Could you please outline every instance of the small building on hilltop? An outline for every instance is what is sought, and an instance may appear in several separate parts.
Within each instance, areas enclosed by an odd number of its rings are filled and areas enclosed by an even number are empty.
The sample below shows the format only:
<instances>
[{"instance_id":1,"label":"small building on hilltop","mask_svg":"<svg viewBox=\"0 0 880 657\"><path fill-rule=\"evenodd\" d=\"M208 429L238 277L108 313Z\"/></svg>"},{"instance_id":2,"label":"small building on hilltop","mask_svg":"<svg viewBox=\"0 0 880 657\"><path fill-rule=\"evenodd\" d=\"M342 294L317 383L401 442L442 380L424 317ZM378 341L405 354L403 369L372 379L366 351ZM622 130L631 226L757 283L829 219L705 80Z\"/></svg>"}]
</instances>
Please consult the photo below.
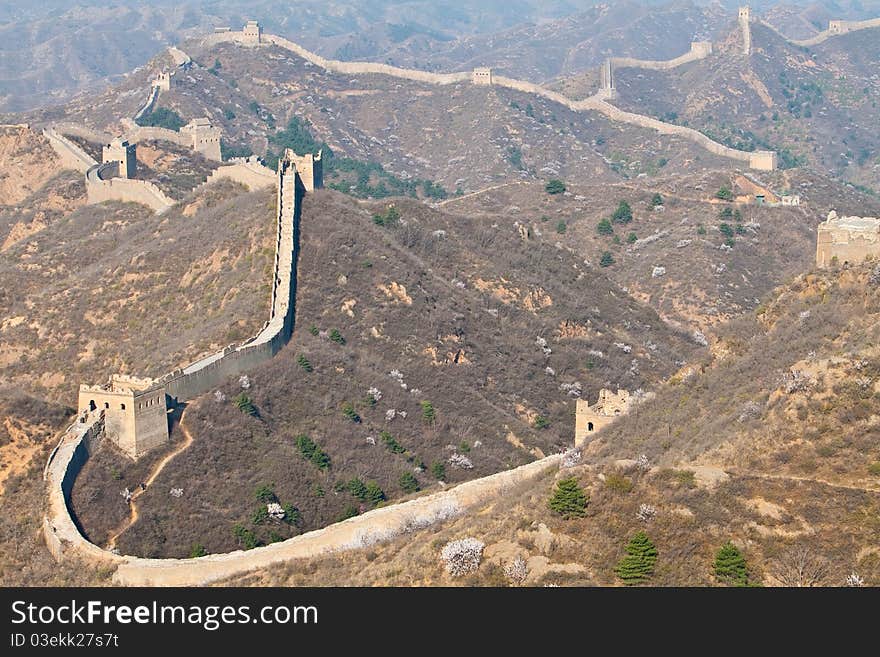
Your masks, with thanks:
<instances>
[{"instance_id":1,"label":"small building on hilltop","mask_svg":"<svg viewBox=\"0 0 880 657\"><path fill-rule=\"evenodd\" d=\"M634 400L628 390L620 389L616 393L608 389L601 389L596 403L591 406L587 400L578 399L576 403L575 442L575 447L580 447L586 443L592 435L612 422L617 418L628 413Z\"/></svg>"},{"instance_id":2,"label":"small building on hilltop","mask_svg":"<svg viewBox=\"0 0 880 657\"><path fill-rule=\"evenodd\" d=\"M825 221L819 224L817 234L816 266L822 268L861 263L868 259L880 258L880 217L839 216L832 210Z\"/></svg>"}]
</instances>

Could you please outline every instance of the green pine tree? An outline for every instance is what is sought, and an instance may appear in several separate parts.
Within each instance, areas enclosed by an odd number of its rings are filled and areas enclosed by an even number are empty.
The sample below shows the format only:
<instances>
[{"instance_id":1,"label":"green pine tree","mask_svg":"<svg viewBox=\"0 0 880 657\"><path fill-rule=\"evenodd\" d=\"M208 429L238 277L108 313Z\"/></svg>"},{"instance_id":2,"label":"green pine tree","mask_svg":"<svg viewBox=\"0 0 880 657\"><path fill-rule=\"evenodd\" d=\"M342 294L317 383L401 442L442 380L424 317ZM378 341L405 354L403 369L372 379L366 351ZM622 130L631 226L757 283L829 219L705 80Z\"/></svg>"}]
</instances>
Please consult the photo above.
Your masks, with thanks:
<instances>
[{"instance_id":1,"label":"green pine tree","mask_svg":"<svg viewBox=\"0 0 880 657\"><path fill-rule=\"evenodd\" d=\"M714 574L717 580L722 583L733 586L746 586L748 582L747 564L745 559L736 546L729 541L718 549L715 559L714 566Z\"/></svg>"},{"instance_id":2,"label":"green pine tree","mask_svg":"<svg viewBox=\"0 0 880 657\"><path fill-rule=\"evenodd\" d=\"M627 555L619 561L614 571L626 585L631 585L643 583L653 575L658 553L653 543L644 531L639 531L632 538L626 548Z\"/></svg>"},{"instance_id":3,"label":"green pine tree","mask_svg":"<svg viewBox=\"0 0 880 657\"><path fill-rule=\"evenodd\" d=\"M585 492L579 485L576 476L558 480L555 492L549 500L549 508L566 519L576 517L582 517L585 515L588 498Z\"/></svg>"}]
</instances>

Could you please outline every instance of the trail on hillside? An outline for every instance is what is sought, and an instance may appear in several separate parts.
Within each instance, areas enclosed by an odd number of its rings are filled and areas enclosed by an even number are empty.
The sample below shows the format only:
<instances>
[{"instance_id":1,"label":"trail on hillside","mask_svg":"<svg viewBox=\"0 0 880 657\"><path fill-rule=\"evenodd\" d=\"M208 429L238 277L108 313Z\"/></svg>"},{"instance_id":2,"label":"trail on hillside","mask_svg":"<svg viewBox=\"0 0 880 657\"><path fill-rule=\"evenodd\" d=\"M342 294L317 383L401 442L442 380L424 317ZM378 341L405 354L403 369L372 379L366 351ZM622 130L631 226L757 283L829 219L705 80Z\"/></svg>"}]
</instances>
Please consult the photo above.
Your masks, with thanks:
<instances>
[{"instance_id":1,"label":"trail on hillside","mask_svg":"<svg viewBox=\"0 0 880 657\"><path fill-rule=\"evenodd\" d=\"M139 515L136 501L155 480L169 462L189 447L194 439L184 423L186 408L181 415L179 427L184 436L184 441L171 452L161 459L154 467L145 481L146 488L138 488L132 495L129 502L130 508L130 516L113 534L109 540L106 549L111 550L115 548L118 538L138 521Z\"/></svg>"},{"instance_id":2,"label":"trail on hillside","mask_svg":"<svg viewBox=\"0 0 880 657\"><path fill-rule=\"evenodd\" d=\"M880 488L865 487L849 484L835 483L822 479L803 476L775 474L757 473L743 473L728 469L728 473L741 479L747 479L749 478L771 480L812 483L827 486L833 488L869 493L880 493Z\"/></svg>"}]
</instances>

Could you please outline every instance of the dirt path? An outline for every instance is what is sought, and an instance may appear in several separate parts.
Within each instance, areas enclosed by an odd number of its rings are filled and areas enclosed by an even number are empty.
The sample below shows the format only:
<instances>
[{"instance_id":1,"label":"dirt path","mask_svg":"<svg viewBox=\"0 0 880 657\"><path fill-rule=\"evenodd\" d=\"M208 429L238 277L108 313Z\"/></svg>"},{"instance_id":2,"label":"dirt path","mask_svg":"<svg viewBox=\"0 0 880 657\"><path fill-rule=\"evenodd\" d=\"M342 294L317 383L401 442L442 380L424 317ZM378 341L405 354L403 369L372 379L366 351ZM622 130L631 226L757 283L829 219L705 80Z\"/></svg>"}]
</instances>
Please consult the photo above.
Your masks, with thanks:
<instances>
[{"instance_id":1,"label":"dirt path","mask_svg":"<svg viewBox=\"0 0 880 657\"><path fill-rule=\"evenodd\" d=\"M839 489L850 490L869 493L880 493L880 488L862 487L854 485L830 482L826 480L801 476L773 474L749 473L742 473L731 470L727 470L730 475L743 479L751 478L756 479L813 483Z\"/></svg>"},{"instance_id":2,"label":"dirt path","mask_svg":"<svg viewBox=\"0 0 880 657\"><path fill-rule=\"evenodd\" d=\"M176 448L164 457L156 464L144 483L149 487L159 475L167 464L173 459L188 448L193 443L193 438L191 434L184 424L186 408L181 415L179 426L184 436L184 441ZM111 550L115 548L118 538L126 531L137 522L139 515L136 501L145 490L145 488L137 488L131 497L129 502L130 506L130 516L112 535L107 544L106 549Z\"/></svg>"},{"instance_id":3,"label":"dirt path","mask_svg":"<svg viewBox=\"0 0 880 657\"><path fill-rule=\"evenodd\" d=\"M460 196L447 199L438 203L437 206L441 207L451 203L464 200L476 196L498 189L510 186L525 184L525 181L515 181L495 185L473 192Z\"/></svg>"}]
</instances>

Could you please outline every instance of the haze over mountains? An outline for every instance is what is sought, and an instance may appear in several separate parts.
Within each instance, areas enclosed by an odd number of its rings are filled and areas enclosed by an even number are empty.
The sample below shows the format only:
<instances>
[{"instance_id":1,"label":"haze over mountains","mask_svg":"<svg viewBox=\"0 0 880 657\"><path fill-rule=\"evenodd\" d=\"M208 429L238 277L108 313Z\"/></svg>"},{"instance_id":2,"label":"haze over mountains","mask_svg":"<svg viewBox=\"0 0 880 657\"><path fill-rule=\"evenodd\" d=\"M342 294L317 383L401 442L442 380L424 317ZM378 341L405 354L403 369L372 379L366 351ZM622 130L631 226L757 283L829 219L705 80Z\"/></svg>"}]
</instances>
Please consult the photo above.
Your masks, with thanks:
<instances>
[{"instance_id":1,"label":"haze over mountains","mask_svg":"<svg viewBox=\"0 0 880 657\"><path fill-rule=\"evenodd\" d=\"M347 60L391 61L428 70L462 70L477 64L504 68L505 73L539 82L597 65L608 54L670 58L686 50L690 40L713 38L729 23L737 3L630 1L603 3L581 0L495 2L490 0L476 2L372 0L364 3L305 0L287 6L265 0L116 2L58 0L38 3L9 0L0 9L0 111L18 111L50 103L64 102L79 90L97 88L143 64L167 46L222 26L240 26L248 18L258 17L268 31L285 36L321 54ZM877 0L839 2L753 3L754 10L792 38L805 38L825 28L830 18L858 20L878 15Z\"/></svg>"},{"instance_id":2,"label":"haze over mountains","mask_svg":"<svg viewBox=\"0 0 880 657\"><path fill-rule=\"evenodd\" d=\"M749 55L742 54L736 3L442 2L184 2L5 4L0 12L0 144L0 581L7 583L107 583L112 571L50 558L41 538L45 459L72 419L78 386L116 373L155 377L255 334L272 296L276 190L203 181L235 156L256 155L272 168L287 147L301 154L323 151L325 189L306 192L302 207L295 329L290 342L271 360L223 382L173 416L169 444L134 462L104 439L73 483L70 503L83 534L95 544L146 557L189 557L278 542L363 512L519 466L572 447L576 401L594 402L602 389L629 390L641 403L587 446L575 464L539 478L457 520L338 558L319 558L233 580L250 584L505 584L504 567L517 556L528 562L528 584L613 584L620 547L636 529L648 527L665 561L654 584L711 584L714 550L730 538L748 555L755 582L785 583L779 564L796 547L830 563L822 583L839 585L851 570L879 585L880 469L880 367L875 345L879 271L871 261L841 271L814 271L816 227L831 211L858 216L880 215L880 28L851 32L804 49L756 21ZM670 70L617 68L615 107L696 130L732 148L778 152L779 169L761 172L694 142L527 91L463 80L443 85L382 74L332 72L280 45L202 42L219 25L238 29L249 19L326 57L384 63L427 71L465 71L481 65L581 100L598 91L598 65L611 55L663 60L685 54L694 40L713 41L713 54ZM108 137L128 134L159 73L175 73L140 119L175 128L204 116L220 131L222 163L164 137L139 140L136 182L154 184L171 202L161 215L140 203L90 201L82 172L70 170L41 129L74 125L71 141L97 160ZM880 2L753 4L753 12L793 39L825 31L829 20L879 17ZM487 563L467 580L444 575L436 543L466 535L486 541ZM547 497L559 477L576 476L591 498L586 516L569 521L549 511ZM134 514L122 492L143 482L158 467ZM263 514L268 498L284 504L292 522L274 523ZM193 59L180 67L166 47L173 43ZM328 461L304 458L304 435Z\"/></svg>"}]
</instances>

